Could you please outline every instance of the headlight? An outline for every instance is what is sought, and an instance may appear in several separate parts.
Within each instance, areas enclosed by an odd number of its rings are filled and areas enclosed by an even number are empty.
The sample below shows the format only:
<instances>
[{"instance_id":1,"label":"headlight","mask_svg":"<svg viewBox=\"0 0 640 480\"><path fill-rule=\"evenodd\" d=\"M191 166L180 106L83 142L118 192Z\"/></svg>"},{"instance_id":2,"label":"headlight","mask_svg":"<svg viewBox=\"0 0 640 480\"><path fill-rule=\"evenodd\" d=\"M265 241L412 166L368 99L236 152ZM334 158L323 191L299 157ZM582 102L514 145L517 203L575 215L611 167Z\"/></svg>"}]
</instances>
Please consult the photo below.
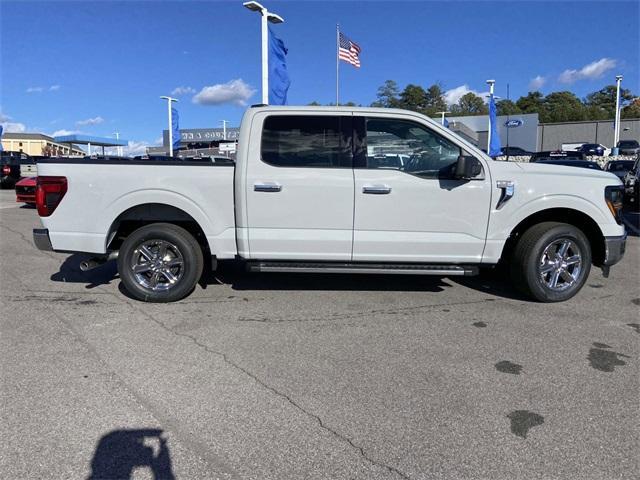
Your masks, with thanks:
<instances>
[{"instance_id":1,"label":"headlight","mask_svg":"<svg viewBox=\"0 0 640 480\"><path fill-rule=\"evenodd\" d=\"M605 187L605 200L609 209L614 217L617 223L621 225L622 223L622 219L621 212L623 207L624 187L621 185L617 186L609 186Z\"/></svg>"}]
</instances>

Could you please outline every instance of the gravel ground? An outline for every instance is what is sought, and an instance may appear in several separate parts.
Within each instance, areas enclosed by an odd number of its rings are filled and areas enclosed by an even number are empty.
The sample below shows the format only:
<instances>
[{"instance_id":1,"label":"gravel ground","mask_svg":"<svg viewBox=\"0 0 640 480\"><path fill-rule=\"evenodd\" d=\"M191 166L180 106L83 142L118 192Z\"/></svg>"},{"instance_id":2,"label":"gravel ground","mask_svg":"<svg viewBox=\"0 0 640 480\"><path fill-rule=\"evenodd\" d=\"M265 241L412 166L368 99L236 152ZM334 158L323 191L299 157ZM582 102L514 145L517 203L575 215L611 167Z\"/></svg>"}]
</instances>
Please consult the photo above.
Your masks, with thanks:
<instances>
[{"instance_id":1,"label":"gravel ground","mask_svg":"<svg viewBox=\"0 0 640 480\"><path fill-rule=\"evenodd\" d=\"M40 225L34 210L15 205L11 191L0 193L0 278L3 296L0 338L0 471L6 479L114 478L353 479L635 479L640 468L640 321L640 238L630 237L626 256L606 280L594 269L583 291L568 303L545 305L523 300L496 274L470 279L375 276L244 275L228 267L183 301L167 305L143 304L124 295L112 263L85 274L78 271L79 256L36 251L31 240L31 229Z\"/></svg>"}]
</instances>

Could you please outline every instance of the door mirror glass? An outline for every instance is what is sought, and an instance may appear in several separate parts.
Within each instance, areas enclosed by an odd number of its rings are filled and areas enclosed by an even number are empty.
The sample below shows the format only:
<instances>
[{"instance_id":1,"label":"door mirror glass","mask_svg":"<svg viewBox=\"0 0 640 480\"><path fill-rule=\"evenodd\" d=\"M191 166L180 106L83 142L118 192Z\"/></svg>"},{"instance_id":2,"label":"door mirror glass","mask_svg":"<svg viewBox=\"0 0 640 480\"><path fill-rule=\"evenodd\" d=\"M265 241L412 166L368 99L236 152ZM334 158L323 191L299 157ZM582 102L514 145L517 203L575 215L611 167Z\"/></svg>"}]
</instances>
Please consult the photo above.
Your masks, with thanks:
<instances>
[{"instance_id":1,"label":"door mirror glass","mask_svg":"<svg viewBox=\"0 0 640 480\"><path fill-rule=\"evenodd\" d=\"M478 176L482 173L482 165L475 157L466 155L460 155L457 161L454 172L454 179L469 179L474 178Z\"/></svg>"}]
</instances>

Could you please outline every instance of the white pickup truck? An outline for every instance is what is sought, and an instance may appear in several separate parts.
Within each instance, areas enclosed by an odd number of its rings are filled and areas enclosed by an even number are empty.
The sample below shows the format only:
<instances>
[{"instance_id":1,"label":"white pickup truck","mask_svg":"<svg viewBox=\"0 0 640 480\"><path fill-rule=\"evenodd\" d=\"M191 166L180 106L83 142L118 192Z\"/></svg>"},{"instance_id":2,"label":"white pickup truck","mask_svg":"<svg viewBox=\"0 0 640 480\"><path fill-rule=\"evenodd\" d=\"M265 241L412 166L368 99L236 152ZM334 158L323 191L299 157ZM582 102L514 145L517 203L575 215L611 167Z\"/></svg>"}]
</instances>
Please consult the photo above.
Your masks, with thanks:
<instances>
[{"instance_id":1,"label":"white pickup truck","mask_svg":"<svg viewBox=\"0 0 640 480\"><path fill-rule=\"evenodd\" d=\"M86 270L117 256L119 274L126 289L137 299L155 302L177 301L190 293L202 275L204 261L234 260L245 262L249 270L263 272L379 273L452 276L477 274L480 268L506 264L516 286L535 300L546 302L563 301L575 295L584 285L592 264L603 268L604 275L624 254L626 235L620 215L623 189L620 180L611 173L572 167L494 161L477 148L425 116L413 112L390 109L330 107L278 107L258 106L249 108L242 119L236 164L197 160L88 160L52 159L38 162L37 207L44 228L34 230L34 240L39 249L96 254L80 267Z\"/></svg>"}]
</instances>

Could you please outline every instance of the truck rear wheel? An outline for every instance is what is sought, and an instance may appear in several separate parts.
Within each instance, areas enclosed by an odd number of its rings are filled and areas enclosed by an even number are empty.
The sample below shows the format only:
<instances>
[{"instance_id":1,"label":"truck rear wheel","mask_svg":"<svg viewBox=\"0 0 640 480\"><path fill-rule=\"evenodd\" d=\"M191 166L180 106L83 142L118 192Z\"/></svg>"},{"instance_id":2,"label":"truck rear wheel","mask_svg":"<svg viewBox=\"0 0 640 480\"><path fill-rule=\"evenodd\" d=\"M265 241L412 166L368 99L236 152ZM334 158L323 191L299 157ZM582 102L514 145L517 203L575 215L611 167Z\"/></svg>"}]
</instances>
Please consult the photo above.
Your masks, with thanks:
<instances>
[{"instance_id":1,"label":"truck rear wheel","mask_svg":"<svg viewBox=\"0 0 640 480\"><path fill-rule=\"evenodd\" d=\"M516 245L510 263L511 276L517 288L525 294L541 302L558 302L567 300L575 295L583 286L589 274L591 265L591 251L589 242L581 230L569 224L554 222L545 222L533 226L524 233Z\"/></svg>"},{"instance_id":2,"label":"truck rear wheel","mask_svg":"<svg viewBox=\"0 0 640 480\"><path fill-rule=\"evenodd\" d=\"M181 227L166 223L156 223L136 229L123 243L118 256L118 270L122 281L127 291L137 299L148 302L169 302L179 300L188 295L194 288L202 273L203 267L203 254L200 246L192 235Z\"/></svg>"}]
</instances>

